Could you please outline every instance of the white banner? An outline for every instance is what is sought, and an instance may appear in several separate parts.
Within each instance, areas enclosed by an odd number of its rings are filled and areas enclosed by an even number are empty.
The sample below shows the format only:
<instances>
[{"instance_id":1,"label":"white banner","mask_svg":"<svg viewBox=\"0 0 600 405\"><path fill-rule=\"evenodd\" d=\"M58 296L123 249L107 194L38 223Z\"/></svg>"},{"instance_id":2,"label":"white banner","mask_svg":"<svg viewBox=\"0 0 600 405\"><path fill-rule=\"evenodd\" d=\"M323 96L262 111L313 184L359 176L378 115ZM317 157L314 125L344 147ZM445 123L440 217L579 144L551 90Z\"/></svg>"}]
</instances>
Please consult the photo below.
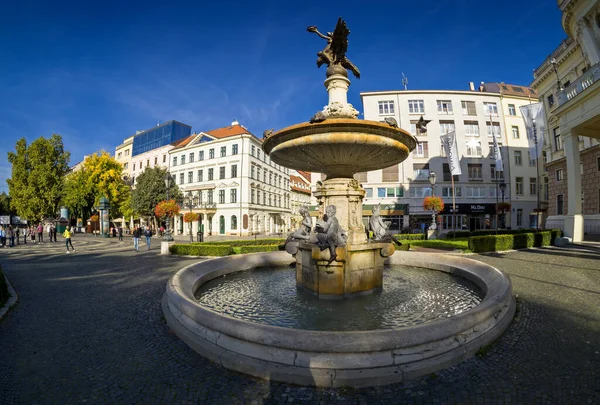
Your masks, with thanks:
<instances>
[{"instance_id":1,"label":"white banner","mask_svg":"<svg viewBox=\"0 0 600 405\"><path fill-rule=\"evenodd\" d=\"M544 136L546 129L546 125L545 114L543 106L540 102L527 105L520 107L526 127L529 146L529 150L531 159L537 159L541 157L543 148Z\"/></svg>"},{"instance_id":2,"label":"white banner","mask_svg":"<svg viewBox=\"0 0 600 405\"><path fill-rule=\"evenodd\" d=\"M451 174L454 175L460 175L461 173L460 160L455 132L453 131L440 137L445 150L449 165Z\"/></svg>"},{"instance_id":3,"label":"white banner","mask_svg":"<svg viewBox=\"0 0 600 405\"><path fill-rule=\"evenodd\" d=\"M501 171L503 171L503 164L501 152L494 132L493 133L493 151L495 163L495 168L496 172Z\"/></svg>"}]
</instances>

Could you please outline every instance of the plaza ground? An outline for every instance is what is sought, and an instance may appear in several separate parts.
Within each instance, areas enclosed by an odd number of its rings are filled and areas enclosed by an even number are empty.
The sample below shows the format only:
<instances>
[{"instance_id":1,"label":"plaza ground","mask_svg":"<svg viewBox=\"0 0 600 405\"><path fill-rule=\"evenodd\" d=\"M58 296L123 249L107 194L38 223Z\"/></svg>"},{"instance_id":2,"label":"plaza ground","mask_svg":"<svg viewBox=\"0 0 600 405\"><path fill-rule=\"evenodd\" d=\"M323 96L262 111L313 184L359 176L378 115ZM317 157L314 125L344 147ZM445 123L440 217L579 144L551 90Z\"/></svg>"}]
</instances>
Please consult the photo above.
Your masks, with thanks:
<instances>
[{"instance_id":1,"label":"plaza ground","mask_svg":"<svg viewBox=\"0 0 600 405\"><path fill-rule=\"evenodd\" d=\"M510 275L518 302L517 315L506 333L493 345L475 357L456 366L410 382L360 389L317 389L261 380L226 370L195 353L170 332L163 319L160 303L167 279L172 273L197 259L160 256L160 248L155 237L151 251L134 252L130 238L121 241L76 234L73 240L77 253L65 255L64 243L20 246L0 250L0 264L19 295L19 303L0 324L0 404L138 403L265 404L308 403L392 404L397 403L434 404L505 403L600 404L600 249L595 245L527 250L507 253L469 256L504 270Z\"/></svg>"}]
</instances>

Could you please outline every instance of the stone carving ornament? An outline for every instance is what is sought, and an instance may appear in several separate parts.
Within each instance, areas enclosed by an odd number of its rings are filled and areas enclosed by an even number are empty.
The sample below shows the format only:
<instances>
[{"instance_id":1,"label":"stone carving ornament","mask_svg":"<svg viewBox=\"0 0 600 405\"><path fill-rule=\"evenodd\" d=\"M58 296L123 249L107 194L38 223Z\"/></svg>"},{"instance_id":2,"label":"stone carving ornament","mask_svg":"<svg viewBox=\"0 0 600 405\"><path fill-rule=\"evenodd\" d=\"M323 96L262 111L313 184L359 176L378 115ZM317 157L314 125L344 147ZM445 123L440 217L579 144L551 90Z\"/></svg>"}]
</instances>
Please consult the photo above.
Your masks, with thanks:
<instances>
[{"instance_id":1,"label":"stone carving ornament","mask_svg":"<svg viewBox=\"0 0 600 405\"><path fill-rule=\"evenodd\" d=\"M399 246L402 244L390 233L392 232L388 229L392 222L388 221L383 221L380 215L381 205L373 206L373 212L369 222L370 227L373 232L373 240L379 242L393 242Z\"/></svg>"},{"instance_id":2,"label":"stone carving ornament","mask_svg":"<svg viewBox=\"0 0 600 405\"><path fill-rule=\"evenodd\" d=\"M329 248L330 258L327 264L330 264L337 259L336 252L336 248L342 246L346 246L347 237L346 233L339 224L338 220L335 216L337 210L335 205L328 205L325 210L326 212L322 220L317 221L317 224L314 231L317 232L317 245L321 251Z\"/></svg>"}]
</instances>

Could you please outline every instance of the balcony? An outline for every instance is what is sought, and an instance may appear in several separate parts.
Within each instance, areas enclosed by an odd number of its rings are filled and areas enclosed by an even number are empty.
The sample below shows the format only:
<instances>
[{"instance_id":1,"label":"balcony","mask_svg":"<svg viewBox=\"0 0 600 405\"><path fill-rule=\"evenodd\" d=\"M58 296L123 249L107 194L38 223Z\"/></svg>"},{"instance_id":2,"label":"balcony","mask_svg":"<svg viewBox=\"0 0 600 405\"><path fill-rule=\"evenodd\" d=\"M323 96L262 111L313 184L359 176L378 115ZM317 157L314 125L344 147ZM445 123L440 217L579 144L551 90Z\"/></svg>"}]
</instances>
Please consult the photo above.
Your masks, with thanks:
<instances>
[{"instance_id":1,"label":"balcony","mask_svg":"<svg viewBox=\"0 0 600 405\"><path fill-rule=\"evenodd\" d=\"M560 107L584 91L596 82L600 80L600 63L594 65L583 74L574 82L558 93L558 104Z\"/></svg>"}]
</instances>

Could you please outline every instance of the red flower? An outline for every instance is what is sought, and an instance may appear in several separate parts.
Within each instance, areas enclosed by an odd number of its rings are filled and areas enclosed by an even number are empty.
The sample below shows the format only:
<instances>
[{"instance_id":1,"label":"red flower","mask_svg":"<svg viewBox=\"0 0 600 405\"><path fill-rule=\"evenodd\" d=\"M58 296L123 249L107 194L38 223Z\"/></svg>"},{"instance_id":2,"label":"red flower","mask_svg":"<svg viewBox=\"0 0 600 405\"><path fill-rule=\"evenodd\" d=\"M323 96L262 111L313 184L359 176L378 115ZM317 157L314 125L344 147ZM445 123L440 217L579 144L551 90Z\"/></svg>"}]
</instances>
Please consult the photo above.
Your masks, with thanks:
<instances>
[{"instance_id":1,"label":"red flower","mask_svg":"<svg viewBox=\"0 0 600 405\"><path fill-rule=\"evenodd\" d=\"M443 200L439 197L433 196L429 196L424 198L423 203L423 208L428 211L434 211L439 212L443 211L444 207L444 203Z\"/></svg>"}]
</instances>

